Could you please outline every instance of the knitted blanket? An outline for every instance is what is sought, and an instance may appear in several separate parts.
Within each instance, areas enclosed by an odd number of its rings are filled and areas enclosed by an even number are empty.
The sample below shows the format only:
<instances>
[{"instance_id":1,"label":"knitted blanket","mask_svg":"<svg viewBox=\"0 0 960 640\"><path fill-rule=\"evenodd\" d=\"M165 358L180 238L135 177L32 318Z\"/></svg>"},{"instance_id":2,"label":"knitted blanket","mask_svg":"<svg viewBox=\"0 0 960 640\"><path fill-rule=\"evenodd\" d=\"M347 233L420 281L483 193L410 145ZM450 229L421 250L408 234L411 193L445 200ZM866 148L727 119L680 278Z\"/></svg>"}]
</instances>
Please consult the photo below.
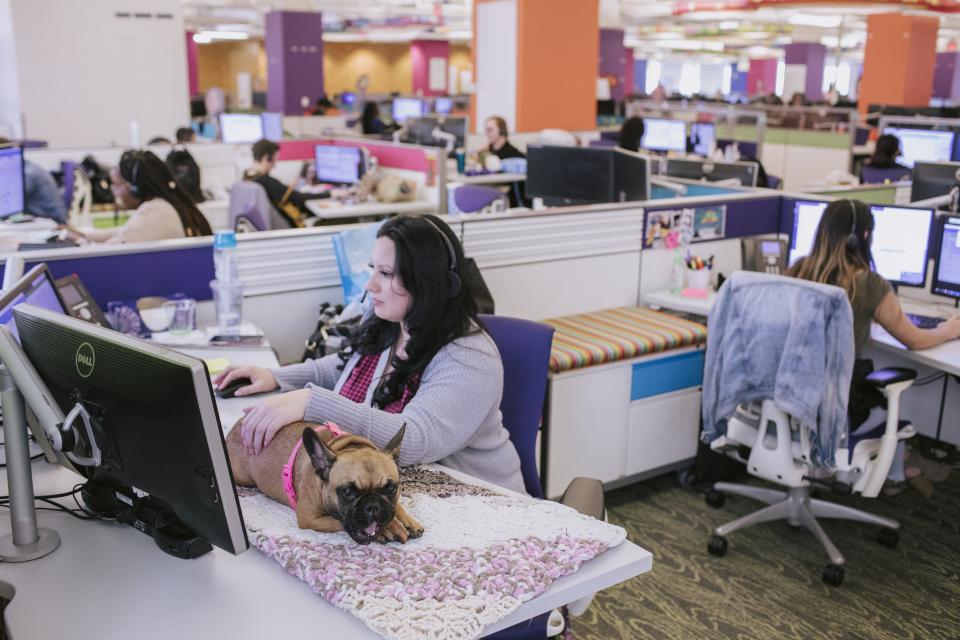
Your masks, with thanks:
<instances>
[{"instance_id":1,"label":"knitted blanket","mask_svg":"<svg viewBox=\"0 0 960 640\"><path fill-rule=\"evenodd\" d=\"M582 515L558 503L513 495L506 496L455 479L445 473L422 467L403 469L403 506L426 528L423 537L405 543L358 545L345 533L323 533L297 528L294 511L253 490L241 490L240 500L250 542L332 604L349 611L382 637L398 640L416 639L455 640L475 638L489 625L509 615L523 603L545 591L555 579L573 573L585 562L626 539L624 529Z\"/></svg>"}]
</instances>

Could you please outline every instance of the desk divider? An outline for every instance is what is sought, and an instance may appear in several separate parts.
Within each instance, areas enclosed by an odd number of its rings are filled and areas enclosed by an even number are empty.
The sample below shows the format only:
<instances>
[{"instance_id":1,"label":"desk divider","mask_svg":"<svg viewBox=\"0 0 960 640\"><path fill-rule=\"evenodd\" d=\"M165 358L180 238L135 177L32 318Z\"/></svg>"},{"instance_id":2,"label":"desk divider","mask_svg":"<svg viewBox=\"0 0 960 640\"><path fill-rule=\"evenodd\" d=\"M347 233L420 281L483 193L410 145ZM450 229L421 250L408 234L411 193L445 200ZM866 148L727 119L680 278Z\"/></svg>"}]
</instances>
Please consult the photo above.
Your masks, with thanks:
<instances>
[{"instance_id":1,"label":"desk divider","mask_svg":"<svg viewBox=\"0 0 960 640\"><path fill-rule=\"evenodd\" d=\"M425 148L408 145L393 144L372 140L368 142L364 140L329 138L318 138L306 140L288 140L281 142L277 160L312 160L314 156L314 147L319 144L353 147L362 147L368 150L370 154L376 157L381 167L410 170L428 174L426 183L432 186L435 182L437 174L437 162L442 149Z\"/></svg>"}]
</instances>

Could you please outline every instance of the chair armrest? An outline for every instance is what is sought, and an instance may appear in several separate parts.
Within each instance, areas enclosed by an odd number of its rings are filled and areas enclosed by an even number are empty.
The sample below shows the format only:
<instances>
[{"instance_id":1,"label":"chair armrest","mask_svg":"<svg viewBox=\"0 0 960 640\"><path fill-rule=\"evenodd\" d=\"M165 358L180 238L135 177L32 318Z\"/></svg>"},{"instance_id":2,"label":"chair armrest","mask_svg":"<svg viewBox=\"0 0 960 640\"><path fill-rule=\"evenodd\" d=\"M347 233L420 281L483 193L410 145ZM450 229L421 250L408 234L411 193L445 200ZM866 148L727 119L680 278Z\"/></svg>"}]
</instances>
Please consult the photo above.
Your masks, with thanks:
<instances>
[{"instance_id":1,"label":"chair armrest","mask_svg":"<svg viewBox=\"0 0 960 640\"><path fill-rule=\"evenodd\" d=\"M878 388L883 389L889 385L896 383L910 381L916 379L918 373L914 370L900 367L888 367L874 371L866 377L866 381Z\"/></svg>"},{"instance_id":2,"label":"chair armrest","mask_svg":"<svg viewBox=\"0 0 960 640\"><path fill-rule=\"evenodd\" d=\"M576 510L582 514L587 515L599 520L605 520L605 498L602 484L598 479L579 477L572 480L563 494L559 502Z\"/></svg>"}]
</instances>

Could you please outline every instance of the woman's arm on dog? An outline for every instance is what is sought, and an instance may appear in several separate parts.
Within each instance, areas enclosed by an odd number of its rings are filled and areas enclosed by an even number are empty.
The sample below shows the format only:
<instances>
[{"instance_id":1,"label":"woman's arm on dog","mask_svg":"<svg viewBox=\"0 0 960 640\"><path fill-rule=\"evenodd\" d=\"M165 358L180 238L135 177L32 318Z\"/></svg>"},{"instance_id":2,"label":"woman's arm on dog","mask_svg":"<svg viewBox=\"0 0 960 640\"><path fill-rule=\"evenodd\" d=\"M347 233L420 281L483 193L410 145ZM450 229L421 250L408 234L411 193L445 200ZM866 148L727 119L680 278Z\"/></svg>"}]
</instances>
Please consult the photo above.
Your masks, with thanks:
<instances>
[{"instance_id":1,"label":"woman's arm on dog","mask_svg":"<svg viewBox=\"0 0 960 640\"><path fill-rule=\"evenodd\" d=\"M444 347L425 369L417 392L401 414L393 414L354 402L325 389L312 387L304 418L309 421L331 420L352 433L368 438L379 447L385 446L404 422L407 426L398 461L401 465L436 462L470 445L482 447L489 443L475 442L478 430L492 420L499 425L497 414L502 393L503 373L500 358L490 338L483 334L475 334L458 340ZM502 437L502 429L491 429L489 436L493 441ZM489 447L494 448L500 442L490 442Z\"/></svg>"},{"instance_id":2,"label":"woman's arm on dog","mask_svg":"<svg viewBox=\"0 0 960 640\"><path fill-rule=\"evenodd\" d=\"M281 391L301 389L309 383L325 389L333 389L339 377L341 360L338 354L331 354L321 358L310 360L300 363L269 370L279 384Z\"/></svg>"}]
</instances>

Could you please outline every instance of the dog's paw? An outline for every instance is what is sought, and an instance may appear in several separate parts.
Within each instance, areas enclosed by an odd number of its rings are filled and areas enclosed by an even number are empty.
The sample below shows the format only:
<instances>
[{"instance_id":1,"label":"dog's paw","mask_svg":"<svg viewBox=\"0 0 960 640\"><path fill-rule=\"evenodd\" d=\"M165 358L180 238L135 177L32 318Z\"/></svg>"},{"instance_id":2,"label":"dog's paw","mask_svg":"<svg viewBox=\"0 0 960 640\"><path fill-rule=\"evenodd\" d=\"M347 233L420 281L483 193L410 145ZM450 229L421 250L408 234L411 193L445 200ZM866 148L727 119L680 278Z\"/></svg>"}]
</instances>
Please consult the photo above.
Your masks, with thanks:
<instances>
[{"instance_id":1,"label":"dog's paw","mask_svg":"<svg viewBox=\"0 0 960 640\"><path fill-rule=\"evenodd\" d=\"M406 543L410 537L406 527L396 518L395 518L377 534L377 541L381 543L395 542Z\"/></svg>"},{"instance_id":2,"label":"dog's paw","mask_svg":"<svg viewBox=\"0 0 960 640\"><path fill-rule=\"evenodd\" d=\"M424 528L418 522L414 521L412 522L406 523L405 528L409 536L409 538L414 539L420 538L424 532Z\"/></svg>"}]
</instances>

